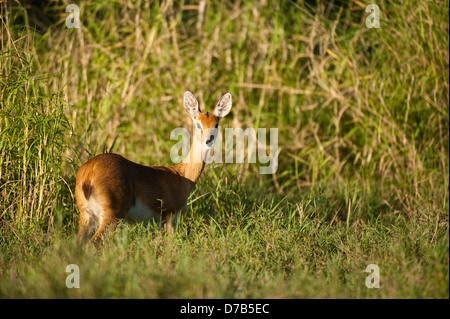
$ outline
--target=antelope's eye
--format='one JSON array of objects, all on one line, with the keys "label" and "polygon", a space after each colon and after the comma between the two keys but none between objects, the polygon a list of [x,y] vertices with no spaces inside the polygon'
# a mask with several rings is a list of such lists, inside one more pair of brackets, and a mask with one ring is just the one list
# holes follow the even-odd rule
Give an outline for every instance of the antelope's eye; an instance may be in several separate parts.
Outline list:
[{"label": "antelope's eye", "polygon": [[215,128],[218,128],[219,123],[216,123],[215,126]]},{"label": "antelope's eye", "polygon": [[201,124],[200,123],[196,123],[198,129],[201,130],[202,128]]}]

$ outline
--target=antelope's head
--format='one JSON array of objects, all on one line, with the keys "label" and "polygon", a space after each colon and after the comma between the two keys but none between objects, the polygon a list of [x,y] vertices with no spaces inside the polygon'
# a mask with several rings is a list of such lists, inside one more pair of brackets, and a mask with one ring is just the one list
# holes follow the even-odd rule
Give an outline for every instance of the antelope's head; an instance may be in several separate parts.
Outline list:
[{"label": "antelope's head", "polygon": [[191,92],[187,91],[184,96],[184,107],[191,117],[193,121],[194,129],[193,131],[194,141],[199,143],[203,149],[209,149],[213,147],[218,133],[218,128],[220,120],[228,114],[232,105],[232,97],[230,93],[227,93],[220,99],[212,113],[208,112],[202,113],[199,107],[199,104],[197,100]]}]

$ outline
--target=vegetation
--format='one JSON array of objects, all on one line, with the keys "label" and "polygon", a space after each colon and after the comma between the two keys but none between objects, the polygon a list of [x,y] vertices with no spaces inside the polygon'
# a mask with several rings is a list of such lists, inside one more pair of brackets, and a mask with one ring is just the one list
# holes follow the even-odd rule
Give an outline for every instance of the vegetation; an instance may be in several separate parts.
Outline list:
[{"label": "vegetation", "polygon": [[[449,298],[449,1],[377,1],[380,11],[380,28],[366,28],[365,1],[199,1],[187,2],[126,0],[79,2],[81,28],[66,28],[68,1],[8,1],[0,2],[0,297],[5,298],[377,298]],[[123,224],[105,239],[102,249],[77,250],[75,244],[78,216],[73,194],[76,170],[83,162],[101,152],[115,152],[141,164],[170,165],[171,131],[177,127],[189,127],[190,121],[181,104],[184,91],[194,92],[203,109],[212,109],[215,101],[229,90],[233,96],[233,109],[221,125],[225,127],[279,128],[278,171],[273,175],[259,175],[259,163],[208,165],[189,201],[190,213],[180,219],[173,235],[168,235],[155,224]],[[66,288],[66,265],[75,264],[80,267],[80,289]],[[369,290],[365,284],[369,263],[380,267],[381,288]]]}]

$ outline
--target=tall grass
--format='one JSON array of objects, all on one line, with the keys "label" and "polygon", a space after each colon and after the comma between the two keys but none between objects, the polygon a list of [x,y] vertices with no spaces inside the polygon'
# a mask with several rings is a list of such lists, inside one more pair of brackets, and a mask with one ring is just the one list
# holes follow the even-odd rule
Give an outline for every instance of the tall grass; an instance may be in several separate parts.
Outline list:
[{"label": "tall grass", "polygon": [[[334,297],[344,290],[343,297],[448,297],[449,65],[449,2],[407,1],[396,2],[380,1],[380,29],[365,27],[365,3],[358,1],[259,1],[217,2],[127,1],[79,2],[81,29],[65,27],[67,1],[0,3],[1,70],[0,95],[0,238],[3,254],[0,259],[0,296],[38,297],[42,279],[52,297],[121,296],[120,291],[128,291],[130,296],[163,297],[183,296],[206,297]],[[224,92],[232,92],[234,105],[223,126],[279,128],[279,162],[277,174],[260,176],[258,164],[209,165],[190,200],[192,214],[182,219],[172,240],[151,226],[123,226],[106,245],[109,250],[102,255],[89,255],[78,261],[88,269],[89,258],[97,258],[100,266],[112,263],[111,276],[123,278],[115,284],[98,272],[83,273],[89,282],[98,282],[80,295],[72,295],[51,272],[71,257],[62,251],[75,230],[78,218],[72,194],[76,168],[89,158],[104,151],[114,151],[142,164],[170,165],[170,132],[176,127],[191,125],[180,101],[185,90],[193,91],[203,108],[209,111]],[[367,291],[358,274],[371,260],[382,264],[391,284],[379,293]],[[133,270],[143,266],[150,270],[139,273],[150,281],[128,286]],[[209,272],[190,289],[186,287],[190,269],[197,275],[207,268]],[[130,258],[128,273],[119,263]],[[19,283],[29,277],[36,278],[27,286]],[[35,264],[35,256],[46,256],[41,263]],[[173,291],[164,285],[175,282]],[[119,255],[118,265],[110,260]],[[317,287],[327,287],[320,295]],[[412,286],[404,285],[408,277]]]},{"label": "tall grass", "polygon": [[[449,198],[440,196],[442,187],[448,184],[448,40],[448,18],[439,6],[431,3],[410,1],[395,4],[380,2],[381,29],[369,29],[364,26],[364,8],[358,1],[343,5],[319,3],[313,10],[308,4],[288,2],[278,3],[208,3],[204,12],[194,5],[138,1],[131,6],[121,2],[107,3],[80,3],[82,29],[64,29],[59,23],[47,30],[41,46],[37,48],[43,72],[62,75],[51,79],[50,86],[62,89],[63,99],[76,108],[70,117],[74,128],[90,146],[90,152],[96,153],[115,144],[115,150],[128,155],[133,160],[167,163],[171,143],[164,143],[174,127],[187,125],[188,121],[180,108],[180,98],[186,89],[196,92],[203,107],[212,107],[215,100],[225,91],[230,90],[235,97],[232,127],[280,127],[280,169],[272,186],[278,192],[300,191],[333,178],[342,186],[356,179],[362,192],[370,194],[375,188],[391,207],[407,212],[413,211],[412,201],[427,202],[426,198],[440,199],[435,204],[442,207]],[[246,176],[261,178],[255,166],[245,165],[243,169]],[[53,8],[63,17],[64,4]],[[81,158],[87,158],[82,149],[77,148]]]},{"label": "tall grass", "polygon": [[31,57],[26,55],[20,48],[4,50],[0,57],[2,68],[2,80],[0,84],[0,147],[1,151],[0,168],[0,175],[1,195],[0,202],[1,220],[8,220],[25,228],[37,225],[53,225],[57,209],[61,206],[63,199],[62,193],[67,192],[69,187],[63,175],[64,163],[67,167],[67,161],[64,157],[64,151],[70,148],[67,135],[71,133],[70,126],[64,113],[64,104],[58,94],[45,92],[42,83],[48,84],[49,76],[33,73]]}]

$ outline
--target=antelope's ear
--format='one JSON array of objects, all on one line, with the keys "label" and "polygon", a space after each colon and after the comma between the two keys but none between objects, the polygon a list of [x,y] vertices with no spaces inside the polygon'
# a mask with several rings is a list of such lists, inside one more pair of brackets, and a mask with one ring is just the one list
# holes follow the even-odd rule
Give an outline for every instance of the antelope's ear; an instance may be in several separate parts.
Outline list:
[{"label": "antelope's ear", "polygon": [[214,110],[214,115],[220,118],[222,118],[226,116],[229,112],[231,108],[232,104],[232,97],[230,93],[226,93],[219,101],[216,106]]},{"label": "antelope's ear", "polygon": [[194,118],[199,115],[201,111],[200,112],[199,104],[197,100],[191,92],[187,91],[186,91],[184,95],[184,106],[186,110],[192,118]]}]

